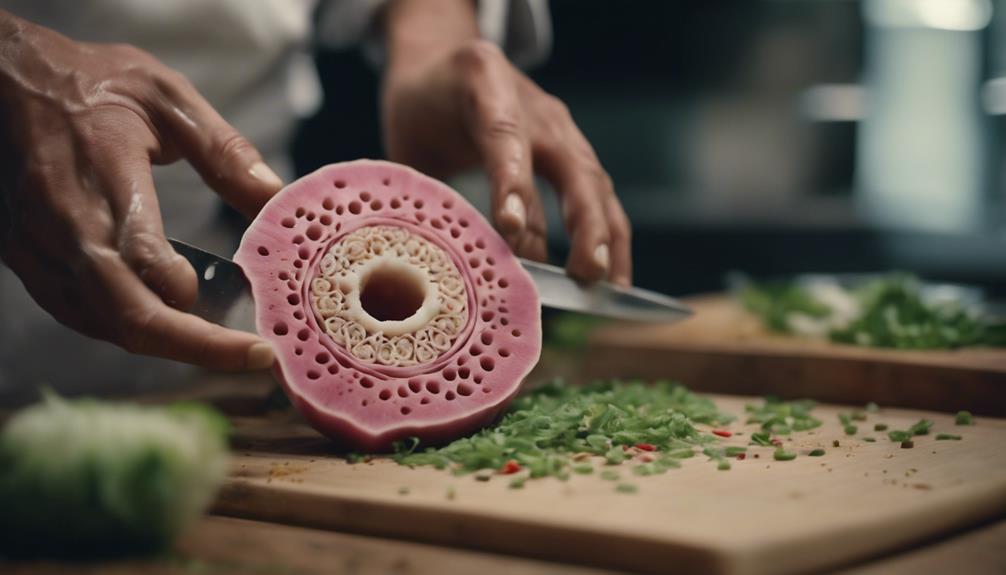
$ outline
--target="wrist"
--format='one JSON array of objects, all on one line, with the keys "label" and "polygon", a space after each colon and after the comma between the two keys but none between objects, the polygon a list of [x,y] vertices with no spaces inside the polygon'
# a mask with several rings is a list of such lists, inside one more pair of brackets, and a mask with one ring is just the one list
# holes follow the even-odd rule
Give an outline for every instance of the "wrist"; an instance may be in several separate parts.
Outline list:
[{"label": "wrist", "polygon": [[480,37],[474,0],[393,0],[388,6],[383,18],[384,32],[388,58],[386,71],[390,77],[419,72],[429,65],[456,51],[466,44]]}]

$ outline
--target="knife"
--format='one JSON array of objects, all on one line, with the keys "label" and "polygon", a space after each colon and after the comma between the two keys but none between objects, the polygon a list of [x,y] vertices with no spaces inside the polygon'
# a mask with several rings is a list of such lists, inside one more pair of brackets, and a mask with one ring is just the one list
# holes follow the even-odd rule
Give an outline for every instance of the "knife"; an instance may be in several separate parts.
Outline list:
[{"label": "knife", "polygon": [[[530,274],[537,288],[542,306],[593,315],[640,322],[676,322],[693,314],[689,307],[672,297],[638,288],[626,288],[602,281],[586,285],[571,279],[562,268],[519,258],[522,265]],[[170,237],[169,242],[178,254],[187,259],[196,271],[199,281],[198,298],[192,312],[205,319],[232,328],[254,331],[254,310],[247,281],[241,268],[231,260]]]}]

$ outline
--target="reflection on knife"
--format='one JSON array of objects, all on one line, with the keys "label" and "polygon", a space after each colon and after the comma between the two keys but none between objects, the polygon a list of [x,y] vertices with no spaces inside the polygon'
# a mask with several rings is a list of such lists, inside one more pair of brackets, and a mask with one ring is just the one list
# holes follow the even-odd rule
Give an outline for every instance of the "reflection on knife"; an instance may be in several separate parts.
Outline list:
[{"label": "reflection on knife", "polygon": [[[605,282],[583,285],[568,277],[562,269],[551,265],[520,259],[521,263],[531,276],[537,288],[543,306],[600,316],[643,322],[674,322],[688,317],[692,312],[686,305],[671,297],[638,288],[625,288]],[[252,329],[254,312],[246,279],[240,267],[228,259],[175,239],[168,239],[174,249],[191,263],[199,278],[199,295],[193,313],[213,322],[236,329]]]}]

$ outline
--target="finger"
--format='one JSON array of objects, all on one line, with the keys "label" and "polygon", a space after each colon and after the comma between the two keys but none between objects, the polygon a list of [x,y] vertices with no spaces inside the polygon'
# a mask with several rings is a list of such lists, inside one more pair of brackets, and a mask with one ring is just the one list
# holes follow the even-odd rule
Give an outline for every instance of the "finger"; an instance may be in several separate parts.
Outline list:
[{"label": "finger", "polygon": [[167,304],[178,309],[188,310],[195,302],[198,295],[198,281],[195,271],[186,259],[176,253],[165,237],[158,199],[155,189],[148,158],[140,153],[132,157],[120,155],[118,161],[107,161],[97,163],[102,167],[97,174],[97,184],[104,187],[115,223],[115,240],[122,258],[144,284]]},{"label": "finger", "polygon": [[528,209],[527,223],[524,229],[519,233],[504,235],[504,239],[508,242],[515,254],[521,257],[543,262],[547,261],[547,238],[545,224],[545,214],[539,197],[536,194]]},{"label": "finger", "polygon": [[597,162],[585,162],[564,145],[556,145],[542,151],[538,163],[542,172],[556,187],[561,199],[564,223],[570,238],[571,247],[566,266],[567,271],[571,276],[588,282],[607,278],[611,269],[611,237],[606,212],[606,199],[610,194],[610,180]]},{"label": "finger", "polygon": [[155,104],[161,125],[179,153],[191,163],[209,186],[229,204],[249,218],[254,217],[271,197],[282,188],[283,182],[272,169],[266,165],[257,149],[217,113],[185,78],[171,71],[161,87],[162,97]]},{"label": "finger", "polygon": [[510,65],[496,46],[486,42],[481,42],[460,53],[459,57],[467,87],[465,114],[466,124],[479,153],[491,183],[493,221],[503,235],[519,238],[527,226],[530,208],[538,199],[534,184],[529,139]]},{"label": "finger", "polygon": [[50,265],[51,259],[40,253],[38,249],[32,246],[26,246],[22,249],[10,250],[4,253],[3,260],[19,279],[32,299],[58,322],[89,337],[102,337],[102,331],[82,313],[80,295],[73,287],[72,281],[68,281],[67,275],[63,269],[58,266],[54,267]]},{"label": "finger", "polygon": [[615,194],[611,193],[606,200],[610,237],[610,253],[611,259],[609,277],[613,283],[627,287],[631,286],[632,282],[631,228],[629,221],[620,202]]},{"label": "finger", "polygon": [[99,303],[98,307],[116,327],[112,341],[130,352],[160,357],[214,369],[229,370],[247,370],[264,369],[272,365],[274,359],[273,348],[254,334],[230,330],[167,306],[146,288],[113,249],[89,248],[90,267],[86,284],[91,288],[84,295],[90,301]]}]

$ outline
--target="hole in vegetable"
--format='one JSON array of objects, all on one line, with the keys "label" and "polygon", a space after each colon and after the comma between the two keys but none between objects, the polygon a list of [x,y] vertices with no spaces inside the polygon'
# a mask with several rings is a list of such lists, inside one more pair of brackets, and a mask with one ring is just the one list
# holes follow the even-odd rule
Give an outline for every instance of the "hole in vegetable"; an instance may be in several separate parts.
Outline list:
[{"label": "hole in vegetable", "polygon": [[293,228],[295,225],[295,220],[291,217],[286,217],[281,220],[281,225],[284,227],[289,228]]},{"label": "hole in vegetable", "polygon": [[299,218],[304,217],[304,216],[306,212],[305,208],[301,207],[298,207],[295,212],[295,217]]},{"label": "hole in vegetable", "polygon": [[475,246],[480,249],[484,249],[486,245],[484,240],[482,238],[478,238],[475,243]]},{"label": "hole in vegetable", "polygon": [[305,237],[302,235],[297,234],[292,240],[292,241],[295,245],[299,245],[305,242]]},{"label": "hole in vegetable", "polygon": [[257,252],[258,250],[259,255],[264,256],[268,256],[270,252],[268,248],[264,246],[259,246]]},{"label": "hole in vegetable", "polygon": [[302,328],[304,329],[299,330],[297,334],[297,338],[301,341],[307,341],[310,336],[310,331],[306,328]]},{"label": "hole in vegetable", "polygon": [[408,389],[404,386],[399,386],[397,389],[397,393],[399,397],[404,398],[408,397],[409,393]]},{"label": "hole in vegetable", "polygon": [[331,358],[328,353],[324,352],[319,352],[315,357],[316,363],[324,365],[329,362]]},{"label": "hole in vegetable", "polygon": [[391,182],[390,178],[385,178],[383,179],[382,180],[382,184],[385,186],[389,186]]},{"label": "hole in vegetable", "polygon": [[433,394],[439,394],[440,390],[439,382],[433,381],[428,381],[426,384],[426,390]]},{"label": "hole in vegetable", "polygon": [[413,379],[408,382],[408,386],[410,390],[414,393],[418,393],[422,391],[422,386],[420,380]]},{"label": "hole in vegetable", "polygon": [[396,198],[395,198],[391,200],[390,204],[393,209],[399,209],[401,206],[401,201]]},{"label": "hole in vegetable", "polygon": [[480,365],[485,372],[490,372],[494,369],[495,365],[495,361],[490,357],[487,356],[480,359]]},{"label": "hole in vegetable", "polygon": [[521,337],[522,333],[519,329],[513,329],[511,333],[513,337],[517,338]]},{"label": "hole in vegetable", "polygon": [[386,401],[390,399],[392,395],[392,393],[387,389],[382,389],[379,393],[378,397],[382,400]]},{"label": "hole in vegetable", "polygon": [[377,211],[382,209],[383,205],[381,201],[375,199],[370,203],[370,207],[372,211]]},{"label": "hole in vegetable", "polygon": [[306,231],[307,237],[313,241],[317,240],[321,237],[322,231],[322,227],[316,224],[312,224]]},{"label": "hole in vegetable", "polygon": [[305,246],[301,246],[298,251],[298,257],[303,260],[308,260],[310,257],[310,250]]},{"label": "hole in vegetable", "polygon": [[308,378],[312,380],[316,380],[320,378],[320,374],[318,371],[314,370],[309,370],[306,374]]},{"label": "hole in vegetable", "polygon": [[357,215],[361,213],[362,209],[362,204],[357,201],[353,201],[349,203],[348,208],[351,213]]},{"label": "hole in vegetable", "polygon": [[370,378],[364,377],[359,382],[362,387],[368,389],[373,387],[374,383]]},{"label": "hole in vegetable", "polygon": [[287,299],[289,304],[294,305],[299,305],[300,303],[300,297],[297,293],[292,293],[288,295]]},{"label": "hole in vegetable", "polygon": [[447,401],[451,401],[455,399],[455,393],[452,391],[448,391],[444,396]]},{"label": "hole in vegetable", "polygon": [[436,219],[431,221],[431,226],[438,230],[443,229],[444,225],[441,221],[442,220],[436,220]]},{"label": "hole in vegetable", "polygon": [[280,321],[275,324],[273,330],[274,334],[280,336],[284,336],[288,334],[289,330],[288,325],[284,322]]},{"label": "hole in vegetable", "polygon": [[481,318],[482,316],[483,321],[488,322],[493,320],[495,316],[494,312],[490,310],[483,310]]},{"label": "hole in vegetable", "polygon": [[332,210],[334,206],[334,201],[330,198],[327,197],[323,199],[322,204],[323,209],[328,210]]},{"label": "hole in vegetable", "polygon": [[372,196],[371,195],[368,191],[362,191],[359,195],[360,199],[364,202],[368,202],[370,201]]},{"label": "hole in vegetable", "polygon": [[443,371],[443,375],[444,379],[448,381],[452,381],[457,377],[457,373],[453,368],[448,368]]},{"label": "hole in vegetable", "polygon": [[319,222],[323,225],[325,226],[329,226],[332,224],[333,220],[330,214],[324,214],[319,218]]},{"label": "hole in vegetable", "polygon": [[347,183],[343,180],[337,180],[334,182],[334,186],[339,189],[345,188]]},{"label": "hole in vegetable", "polygon": [[331,374],[337,374],[339,371],[339,366],[337,363],[333,363],[328,366],[327,371]]},{"label": "hole in vegetable", "polygon": [[487,331],[482,333],[480,339],[483,344],[487,346],[491,345],[493,342],[493,337],[492,333]]},{"label": "hole in vegetable", "polygon": [[426,288],[423,284],[421,278],[402,264],[389,261],[373,268],[367,276],[362,279],[360,301],[364,310],[374,318],[380,321],[398,321],[411,317],[422,305],[426,295]]},{"label": "hole in vegetable", "polygon": [[499,355],[504,358],[509,357],[510,353],[510,351],[506,348],[501,348],[497,351]]},{"label": "hole in vegetable", "polygon": [[411,408],[407,406],[402,406],[404,407],[401,407],[400,411],[402,415],[407,415],[411,412]]},{"label": "hole in vegetable", "polygon": [[458,374],[460,378],[464,379],[468,379],[469,378],[471,374],[471,370],[467,367],[463,367],[458,370]]},{"label": "hole in vegetable", "polygon": [[459,385],[457,389],[457,393],[462,396],[469,396],[474,392],[473,388],[469,385],[464,383]]},{"label": "hole in vegetable", "polygon": [[298,309],[294,311],[293,316],[294,318],[298,320],[302,320],[304,319],[304,315],[302,311]]}]

